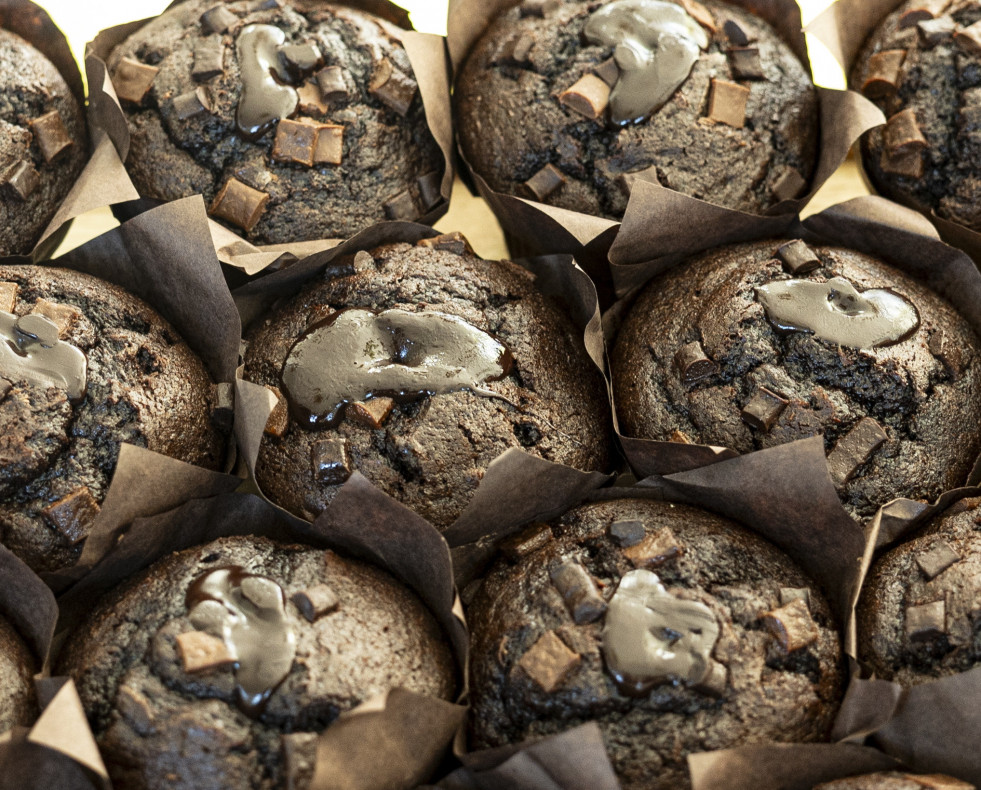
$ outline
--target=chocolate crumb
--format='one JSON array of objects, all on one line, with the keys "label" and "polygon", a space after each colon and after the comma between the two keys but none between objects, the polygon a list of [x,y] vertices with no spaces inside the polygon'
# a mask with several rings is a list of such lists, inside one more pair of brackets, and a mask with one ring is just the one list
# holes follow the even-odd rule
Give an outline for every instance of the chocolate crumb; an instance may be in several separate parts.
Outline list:
[{"label": "chocolate crumb", "polygon": [[519,187],[519,193],[523,197],[539,201],[543,201],[563,186],[567,180],[560,170],[550,163],[545,166]]},{"label": "chocolate crumb", "polygon": [[693,442],[690,437],[682,431],[675,429],[669,437],[668,441],[676,443],[691,445]]},{"label": "chocolate crumb", "polygon": [[785,270],[789,273],[796,276],[806,274],[820,267],[821,263],[820,259],[806,243],[799,239],[780,246],[776,251],[776,255],[781,261]]},{"label": "chocolate crumb", "polygon": [[248,186],[232,176],[223,186],[209,208],[209,214],[226,220],[248,232],[255,226],[265,208],[270,196],[266,193]]},{"label": "chocolate crumb", "polygon": [[30,127],[37,141],[46,162],[50,163],[57,158],[74,144],[59,113],[56,109],[30,121]]},{"label": "chocolate crumb", "polygon": [[910,642],[917,642],[930,641],[946,634],[946,618],[945,603],[942,599],[934,602],[917,606],[911,606],[906,609],[905,631]]},{"label": "chocolate crumb", "polygon": [[868,63],[868,75],[861,89],[862,94],[868,98],[873,100],[886,98],[895,94],[900,82],[901,69],[906,57],[907,51],[903,49],[894,49],[878,52],[870,57]]},{"label": "chocolate crumb", "polygon": [[628,547],[636,545],[644,538],[646,531],[642,521],[635,520],[622,520],[611,523],[609,530],[609,534],[620,547]]},{"label": "chocolate crumb", "polygon": [[223,640],[202,631],[193,631],[177,635],[176,641],[184,673],[196,673],[230,665],[234,663],[235,659],[229,651]]},{"label": "chocolate crumb", "polygon": [[220,39],[204,39],[199,41],[194,45],[192,75],[193,79],[199,82],[208,81],[224,73],[224,45]]},{"label": "chocolate crumb", "polygon": [[381,429],[394,408],[394,400],[388,397],[378,396],[363,402],[350,402],[345,408],[345,417],[350,420],[370,429],[376,430]]},{"label": "chocolate crumb", "polygon": [[286,400],[279,389],[270,385],[264,385],[276,396],[276,403],[268,418],[264,431],[268,435],[278,437],[282,437],[287,431],[289,423],[289,419],[288,408]]},{"label": "chocolate crumb", "polygon": [[395,112],[404,117],[407,113],[418,89],[416,81],[396,68],[386,57],[376,62],[369,87],[369,93]]},{"label": "chocolate crumb", "polygon": [[737,83],[712,78],[709,98],[708,117],[712,120],[737,128],[743,128],[745,121],[745,112],[750,89]]},{"label": "chocolate crumb", "polygon": [[622,554],[637,568],[649,568],[659,566],[670,560],[680,557],[684,553],[681,545],[670,528],[664,527],[656,532],[646,534],[640,542],[624,549]]},{"label": "chocolate crumb", "polygon": [[330,438],[314,442],[311,447],[311,461],[314,479],[318,482],[330,485],[338,485],[346,481],[354,470],[348,447],[348,440],[343,438]]},{"label": "chocolate crumb", "polygon": [[0,178],[5,193],[14,198],[25,200],[40,186],[40,178],[39,174],[31,162],[22,159],[8,167]]},{"label": "chocolate crumb", "polygon": [[836,485],[842,485],[852,478],[858,470],[889,437],[877,421],[872,418],[866,417],[860,420],[846,435],[839,439],[836,445],[827,458],[830,474]]},{"label": "chocolate crumb", "polygon": [[117,66],[112,78],[112,83],[118,98],[123,101],[128,101],[135,104],[140,104],[150,89],[159,69],[129,58],[123,58]]},{"label": "chocolate crumb", "polygon": [[940,540],[928,550],[918,553],[915,558],[917,564],[928,580],[932,580],[948,568],[962,559],[956,550],[946,541]]},{"label": "chocolate crumb", "polygon": [[87,486],[82,486],[64,497],[49,505],[41,511],[42,517],[47,524],[62,535],[70,544],[74,545],[87,537],[91,524],[100,513],[100,507]]},{"label": "chocolate crumb", "polygon": [[560,104],[575,112],[588,120],[596,120],[604,113],[608,105],[611,90],[608,84],[594,74],[585,74],[569,88],[561,93],[558,97]]},{"label": "chocolate crumb", "polygon": [[689,387],[700,381],[713,375],[718,372],[718,366],[706,356],[700,343],[696,341],[682,346],[676,353],[674,357],[674,364],[682,379],[684,386]]},{"label": "chocolate crumb", "polygon": [[760,386],[751,399],[741,411],[741,419],[752,427],[768,433],[790,401],[764,387]]},{"label": "chocolate crumb", "polygon": [[239,20],[237,16],[233,13],[224,5],[216,5],[204,12],[200,17],[200,21],[206,33],[217,33],[222,34],[226,32],[236,24]]},{"label": "chocolate crumb", "polygon": [[543,691],[550,694],[560,688],[566,678],[579,664],[581,660],[580,655],[570,650],[553,631],[547,631],[516,663]]},{"label": "chocolate crumb", "polygon": [[577,560],[569,559],[551,569],[550,579],[560,594],[574,622],[578,625],[594,622],[601,617],[608,607],[601,596],[592,578],[582,565]]},{"label": "chocolate crumb", "polygon": [[540,523],[534,523],[519,532],[505,538],[499,545],[499,549],[503,555],[512,561],[517,561],[545,546],[552,538],[552,533],[548,525]]},{"label": "chocolate crumb", "polygon": [[337,609],[339,605],[339,599],[336,593],[326,584],[319,584],[293,594],[291,599],[303,615],[309,622],[313,622],[322,616]]},{"label": "chocolate crumb", "polygon": [[817,641],[819,637],[819,630],[812,618],[807,604],[802,599],[796,599],[785,605],[763,615],[763,622],[776,639],[785,652],[790,653],[805,647]]},{"label": "chocolate crumb", "polygon": [[383,203],[386,216],[389,220],[414,221],[421,216],[420,212],[412,195],[407,189],[390,198]]},{"label": "chocolate crumb", "polygon": [[739,47],[728,50],[729,65],[734,77],[739,80],[754,81],[765,80],[766,76],[763,70],[758,48],[752,47]]}]

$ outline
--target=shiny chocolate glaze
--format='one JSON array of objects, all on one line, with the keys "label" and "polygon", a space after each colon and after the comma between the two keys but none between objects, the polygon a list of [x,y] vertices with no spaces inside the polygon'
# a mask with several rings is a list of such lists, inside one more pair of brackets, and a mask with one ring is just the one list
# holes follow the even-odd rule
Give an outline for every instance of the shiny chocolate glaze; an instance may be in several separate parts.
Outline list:
[{"label": "shiny chocolate glaze", "polygon": [[241,133],[249,139],[258,139],[279,120],[292,116],[296,110],[298,102],[297,90],[287,84],[291,78],[286,66],[280,58],[279,49],[285,40],[285,33],[275,26],[263,24],[252,24],[243,28],[237,38],[236,49],[242,80],[242,91],[236,113],[236,123]]},{"label": "shiny chocolate glaze", "polygon": [[10,313],[0,312],[0,375],[14,381],[22,380],[43,387],[53,387],[65,390],[70,401],[78,403],[84,397],[86,389],[87,360],[83,352],[71,344],[59,339],[59,329],[50,319],[38,314],[30,314],[20,317]]}]

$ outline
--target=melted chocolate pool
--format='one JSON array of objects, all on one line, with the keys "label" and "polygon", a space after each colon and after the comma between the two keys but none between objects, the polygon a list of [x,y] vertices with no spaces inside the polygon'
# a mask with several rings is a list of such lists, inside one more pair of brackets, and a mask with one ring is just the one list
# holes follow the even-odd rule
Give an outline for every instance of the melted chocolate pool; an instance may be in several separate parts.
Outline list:
[{"label": "melted chocolate pool", "polygon": [[297,90],[285,83],[290,82],[290,75],[279,54],[279,48],[285,41],[285,33],[275,26],[263,24],[254,24],[244,27],[237,38],[236,49],[243,87],[236,113],[236,124],[243,135],[251,139],[258,139],[279,120],[290,117],[296,110],[298,102]]},{"label": "melted chocolate pool", "polygon": [[86,389],[87,360],[83,352],[69,343],[60,340],[58,327],[46,317],[35,313],[20,317],[10,313],[0,312],[0,375],[14,381],[21,380],[42,387],[53,387],[65,390],[70,401],[78,403],[84,396]]}]

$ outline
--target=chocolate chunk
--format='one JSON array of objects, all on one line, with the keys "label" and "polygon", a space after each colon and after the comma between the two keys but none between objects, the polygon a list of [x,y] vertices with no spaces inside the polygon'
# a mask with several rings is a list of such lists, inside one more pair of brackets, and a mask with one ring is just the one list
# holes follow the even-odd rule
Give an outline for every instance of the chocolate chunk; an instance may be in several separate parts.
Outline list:
[{"label": "chocolate chunk", "polygon": [[115,706],[123,720],[136,732],[140,735],[145,736],[151,735],[155,724],[155,720],[150,701],[145,695],[127,685],[123,684],[119,688],[115,700]]},{"label": "chocolate chunk", "polygon": [[309,114],[324,114],[328,112],[329,106],[323,99],[320,88],[314,82],[305,82],[297,88],[298,106],[301,112]]},{"label": "chocolate chunk", "polygon": [[264,431],[266,434],[277,437],[283,436],[288,428],[289,422],[288,407],[287,402],[279,389],[273,386],[266,385],[266,388],[272,392],[276,398],[276,403],[268,418]]},{"label": "chocolate chunk", "polygon": [[158,68],[140,62],[129,58],[123,58],[117,66],[112,78],[113,87],[119,99],[137,104],[141,103],[149,90],[159,70]]},{"label": "chocolate chunk", "polygon": [[917,564],[928,580],[932,580],[946,569],[961,560],[959,553],[946,541],[940,540],[932,546],[929,550],[918,553],[915,558]]},{"label": "chocolate chunk", "polygon": [[852,478],[857,471],[888,438],[887,434],[876,420],[866,417],[860,420],[846,435],[839,439],[835,447],[827,457],[828,464],[832,479],[836,485],[842,485]]},{"label": "chocolate chunk", "polygon": [[758,80],[765,80],[766,76],[763,70],[758,48],[752,47],[741,47],[727,50],[730,68],[735,79],[751,81]]},{"label": "chocolate chunk", "polygon": [[907,607],[905,614],[905,631],[909,642],[920,642],[932,640],[944,635],[946,631],[946,613],[944,600],[940,600],[927,604]]},{"label": "chocolate chunk", "polygon": [[712,79],[708,107],[708,118],[715,121],[737,128],[742,128],[745,122],[745,111],[750,89],[735,83],[717,79]]},{"label": "chocolate chunk", "polygon": [[892,50],[884,50],[871,56],[868,61],[868,75],[861,89],[862,94],[873,100],[885,98],[895,94],[901,80],[901,69],[907,53],[905,49],[894,49]]},{"label": "chocolate chunk", "polygon": [[637,568],[648,568],[658,566],[683,554],[683,549],[670,528],[664,527],[656,532],[646,534],[640,542],[623,550],[623,555]]},{"label": "chocolate chunk", "polygon": [[763,615],[763,622],[776,639],[785,652],[790,653],[814,643],[819,639],[819,630],[812,618],[807,604],[802,599],[796,599],[785,605]]},{"label": "chocolate chunk", "polygon": [[221,430],[228,431],[232,428],[234,413],[234,386],[230,383],[220,383],[215,386],[215,407],[212,413],[211,418],[212,423]]},{"label": "chocolate chunk", "polygon": [[821,263],[820,259],[806,243],[799,239],[780,246],[776,251],[776,255],[781,261],[785,270],[789,273],[796,276],[806,274],[820,267]]},{"label": "chocolate chunk", "polygon": [[612,89],[618,81],[620,72],[615,60],[611,57],[592,68],[592,73],[598,77]]},{"label": "chocolate chunk", "polygon": [[710,658],[706,676],[693,687],[697,690],[715,697],[723,697],[728,686],[728,669],[722,664]]},{"label": "chocolate chunk", "polygon": [[282,46],[279,50],[281,56],[286,65],[288,70],[295,79],[299,79],[316,68],[322,61],[322,55],[315,43],[293,44]]},{"label": "chocolate chunk", "polygon": [[370,429],[376,430],[381,429],[394,408],[394,400],[388,397],[378,396],[363,402],[356,402],[348,403],[345,409],[345,417]]},{"label": "chocolate chunk", "polygon": [[884,144],[890,156],[920,150],[926,148],[928,144],[916,119],[915,112],[911,107],[891,116],[888,120],[884,130]]},{"label": "chocolate chunk", "polygon": [[206,33],[225,33],[239,21],[238,17],[223,4],[214,6],[203,13],[199,19]]},{"label": "chocolate chunk", "polygon": [[467,240],[462,233],[455,231],[419,241],[416,246],[426,247],[459,255],[473,252]]},{"label": "chocolate chunk", "polygon": [[718,29],[713,16],[706,6],[694,0],[681,0],[681,5],[689,15],[697,21],[701,25],[714,33]]},{"label": "chocolate chunk", "polygon": [[560,170],[551,164],[547,164],[519,187],[519,193],[523,197],[535,200],[542,201],[562,187],[566,181],[565,177]]},{"label": "chocolate chunk", "polygon": [[657,173],[657,169],[654,164],[644,169],[628,173],[623,173],[617,176],[617,184],[623,194],[629,198],[635,183],[640,181],[657,184],[660,183]]},{"label": "chocolate chunk", "polygon": [[318,734],[314,732],[294,732],[280,736],[280,755],[286,782],[286,790],[306,790],[311,787],[316,765]]},{"label": "chocolate chunk", "polygon": [[354,470],[348,447],[348,440],[343,438],[331,438],[318,441],[311,445],[311,461],[314,479],[318,482],[330,485],[338,485],[346,481]]},{"label": "chocolate chunk", "polygon": [[269,198],[268,194],[244,184],[232,176],[223,186],[209,208],[209,214],[226,220],[248,232],[255,226],[264,210]]},{"label": "chocolate chunk", "polygon": [[880,159],[880,166],[883,171],[916,179],[922,178],[925,168],[922,151],[918,150],[906,151],[891,156],[888,151],[884,150]]},{"label": "chocolate chunk", "polygon": [[82,316],[81,310],[73,305],[52,302],[40,297],[33,307],[31,313],[43,316],[57,326],[59,337],[66,337]]},{"label": "chocolate chunk", "polygon": [[676,443],[690,445],[694,443],[684,432],[676,429],[672,433],[669,437],[668,441]]},{"label": "chocolate chunk", "polygon": [[13,282],[0,282],[0,312],[14,313],[19,288],[18,284]]},{"label": "chocolate chunk", "polygon": [[779,176],[775,179],[771,188],[772,193],[778,201],[791,200],[795,199],[801,195],[805,190],[807,186],[807,182],[799,172],[791,166],[787,165],[782,170]]},{"label": "chocolate chunk", "polygon": [[72,146],[73,142],[58,111],[54,110],[30,121],[30,126],[46,162],[50,163]]},{"label": "chocolate chunk", "polygon": [[769,432],[789,402],[775,393],[760,385],[751,399],[741,411],[741,419],[752,427],[765,432]]},{"label": "chocolate chunk", "polygon": [[288,119],[283,119],[278,122],[271,153],[272,160],[283,162],[293,162],[311,167],[314,162],[314,152],[317,144],[318,132],[317,125]]},{"label": "chocolate chunk", "polygon": [[313,157],[316,164],[329,164],[340,165],[343,160],[343,143],[344,127],[336,124],[317,124],[318,133]]},{"label": "chocolate chunk", "polygon": [[524,0],[520,6],[520,12],[522,17],[527,17],[531,16],[543,18],[558,8],[561,4],[561,0]]},{"label": "chocolate chunk", "polygon": [[676,353],[674,357],[674,364],[685,386],[689,387],[700,381],[713,375],[718,372],[718,366],[706,356],[700,343],[696,341],[682,346]]},{"label": "chocolate chunk", "polygon": [[502,554],[512,561],[517,561],[540,549],[552,540],[552,532],[546,524],[535,523],[520,531],[507,537],[498,545]]},{"label": "chocolate chunk", "polygon": [[230,652],[222,639],[202,631],[193,631],[177,635],[176,641],[184,673],[196,673],[230,665],[235,662],[235,658]]},{"label": "chocolate chunk", "polygon": [[192,75],[193,79],[200,82],[208,81],[220,75],[225,71],[223,66],[225,48],[221,39],[201,39],[194,45]]},{"label": "chocolate chunk", "polygon": [[4,193],[13,198],[25,200],[40,186],[40,176],[30,161],[22,160],[9,166],[0,178]]},{"label": "chocolate chunk", "polygon": [[581,656],[569,649],[553,631],[548,631],[518,660],[517,665],[546,693],[552,693],[562,686],[567,676],[580,664]]},{"label": "chocolate chunk", "polygon": [[317,72],[315,78],[324,102],[338,102],[347,98],[349,94],[343,68],[335,65],[326,67]]},{"label": "chocolate chunk", "polygon": [[581,564],[577,560],[569,559],[550,570],[550,580],[560,594],[574,622],[578,625],[594,622],[600,618],[607,609],[607,605],[601,596],[592,578]]},{"label": "chocolate chunk", "polygon": [[558,97],[560,104],[589,120],[596,120],[604,113],[608,105],[611,91],[610,86],[599,77],[594,74],[585,74],[569,88],[561,93]]},{"label": "chocolate chunk", "polygon": [[963,372],[963,358],[961,348],[955,343],[951,342],[943,330],[937,329],[931,335],[928,342],[928,349],[943,365],[948,375],[955,378]]},{"label": "chocolate chunk", "polygon": [[637,545],[644,537],[646,533],[643,522],[636,520],[622,520],[611,523],[609,530],[609,534],[620,547],[627,547]]},{"label": "chocolate chunk", "polygon": [[723,31],[729,42],[738,47],[746,47],[750,42],[749,37],[740,25],[736,21],[729,19],[723,25]]},{"label": "chocolate chunk", "polygon": [[805,605],[809,606],[810,592],[809,588],[782,588],[779,590],[780,606],[785,606],[797,600],[803,601]]},{"label": "chocolate chunk", "polygon": [[930,20],[934,18],[933,12],[926,8],[913,8],[905,12],[900,16],[899,21],[898,28],[901,29],[909,28],[917,25],[922,21]]},{"label": "chocolate chunk", "polygon": [[203,86],[198,86],[195,90],[184,93],[176,97],[173,101],[174,110],[177,116],[181,121],[205,113],[211,113],[211,101],[207,89]]},{"label": "chocolate chunk", "polygon": [[313,622],[322,616],[337,609],[339,605],[339,599],[336,593],[326,584],[319,584],[294,594],[291,599],[303,615],[309,622]]},{"label": "chocolate chunk", "polygon": [[374,259],[368,251],[360,250],[353,256],[352,266],[355,272],[363,272],[369,269],[374,268],[375,264]]},{"label": "chocolate chunk", "polygon": [[953,35],[957,27],[955,20],[950,17],[941,17],[941,18],[925,20],[917,23],[917,28],[921,42],[927,47],[931,47],[935,46]]},{"label": "chocolate chunk", "polygon": [[523,68],[534,68],[531,56],[535,43],[535,39],[527,33],[522,33],[512,37],[504,45],[495,65],[508,65]]},{"label": "chocolate chunk", "polygon": [[418,85],[414,79],[406,75],[393,65],[386,57],[376,62],[369,87],[369,93],[395,112],[404,117],[407,113],[418,90]]},{"label": "chocolate chunk", "polygon": [[981,20],[961,30],[957,31],[953,34],[954,41],[962,51],[969,55],[976,56],[981,55]]},{"label": "chocolate chunk", "polygon": [[76,544],[87,536],[91,523],[98,515],[100,511],[99,505],[86,486],[82,486],[60,499],[49,505],[41,511],[41,515],[47,524],[66,538],[70,544]]},{"label": "chocolate chunk", "polygon": [[433,170],[424,174],[417,179],[421,203],[424,208],[429,209],[435,206],[443,200],[441,189],[442,189],[442,175],[437,171]]},{"label": "chocolate chunk", "polygon": [[421,214],[410,191],[406,190],[391,197],[383,204],[386,216],[390,220],[413,221],[419,218]]}]

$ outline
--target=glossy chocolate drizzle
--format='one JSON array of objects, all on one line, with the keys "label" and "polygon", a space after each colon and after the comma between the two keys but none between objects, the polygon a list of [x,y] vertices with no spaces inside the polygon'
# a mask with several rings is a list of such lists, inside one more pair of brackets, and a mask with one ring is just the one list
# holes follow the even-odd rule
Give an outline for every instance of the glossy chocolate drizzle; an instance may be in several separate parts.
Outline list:
[{"label": "glossy chocolate drizzle", "polygon": [[283,588],[270,579],[249,573],[240,566],[229,566],[216,569],[195,579],[189,588],[185,600],[191,622],[195,627],[222,639],[235,661],[236,704],[247,715],[255,719],[261,714],[270,696],[289,673],[296,651],[296,637],[286,617]]},{"label": "glossy chocolate drizzle", "polygon": [[258,139],[279,120],[290,117],[296,110],[298,102],[297,90],[288,84],[291,78],[288,70],[280,57],[279,48],[285,41],[285,33],[275,26],[263,24],[252,24],[243,28],[237,39],[236,50],[242,78],[242,91],[236,113],[236,124],[242,134],[251,139]]},{"label": "glossy chocolate drizzle", "polygon": [[700,602],[681,599],[670,594],[661,583],[657,575],[647,570],[633,570],[623,576],[615,593],[609,602],[602,633],[602,651],[607,666],[619,690],[626,696],[646,696],[654,686],[669,682],[699,683],[705,679],[711,669],[711,652],[719,634],[719,626],[711,610]]},{"label": "glossy chocolate drizzle", "polygon": [[919,316],[914,306],[902,296],[886,289],[871,289],[860,293],[847,279],[836,277],[823,283],[806,280],[774,281],[756,289],[757,297],[762,304],[771,323],[782,331],[808,331],[818,338],[844,346],[856,348],[876,348],[896,344],[909,337],[919,327]]},{"label": "glossy chocolate drizzle", "polygon": [[21,380],[43,387],[53,387],[65,390],[70,401],[77,402],[84,398],[86,387],[87,361],[83,352],[69,343],[60,340],[58,327],[49,319],[39,314],[30,314],[20,317],[10,313],[0,312],[0,374],[11,380]]},{"label": "glossy chocolate drizzle", "polygon": [[295,418],[308,428],[327,427],[338,419],[345,404],[383,395],[404,402],[431,395],[470,389],[480,395],[495,396],[493,392],[482,389],[481,384],[503,378],[509,373],[513,360],[510,351],[493,337],[455,316],[429,311],[415,313],[394,309],[379,312],[352,307],[335,313],[309,327],[294,345],[283,367],[282,382]]},{"label": "glossy chocolate drizzle", "polygon": [[585,36],[591,43],[614,47],[614,58],[619,70],[619,77],[610,96],[611,119],[619,125],[640,121],[664,105],[676,90],[687,78],[699,56],[700,50],[708,46],[708,38],[702,27],[678,5],[658,0],[616,0],[603,6],[591,15],[585,27]]}]

